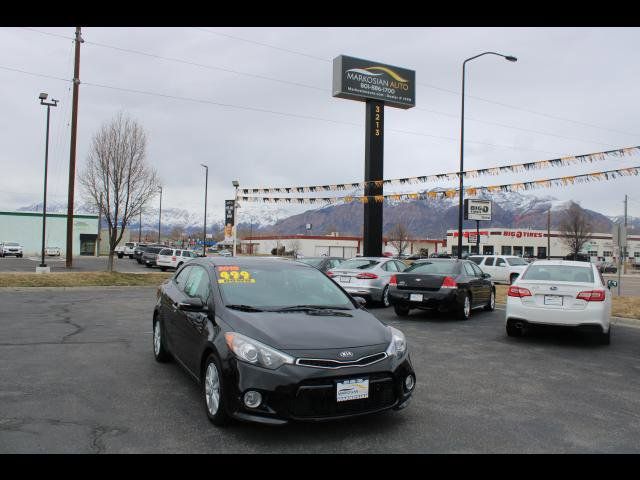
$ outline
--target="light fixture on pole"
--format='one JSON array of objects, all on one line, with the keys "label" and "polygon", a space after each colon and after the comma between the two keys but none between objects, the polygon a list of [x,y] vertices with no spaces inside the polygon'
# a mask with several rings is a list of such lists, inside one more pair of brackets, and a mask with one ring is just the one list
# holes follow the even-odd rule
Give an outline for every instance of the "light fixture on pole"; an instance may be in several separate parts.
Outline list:
[{"label": "light fixture on pole", "polygon": [[203,244],[203,257],[206,257],[206,232],[207,210],[207,202],[208,180],[208,166],[202,163],[200,165],[204,167],[206,169],[205,190],[204,216],[204,221]]},{"label": "light fixture on pole", "polygon": [[235,187],[234,206],[234,214],[233,237],[233,247],[232,256],[236,257],[236,236],[237,228],[236,230],[237,218],[237,210],[238,206],[237,204],[238,192],[239,182],[235,179],[231,184]]},{"label": "light fixture on pole", "polygon": [[[42,227],[41,264],[36,269],[37,272],[41,271],[42,272],[49,270],[44,260],[45,250],[46,215],[47,185],[48,157],[49,142],[50,106],[56,107],[58,102],[59,101],[52,98],[50,102],[45,101],[48,97],[48,93],[39,93],[40,105],[47,106],[46,140],[45,153],[44,183],[43,204]],[[66,255],[72,255],[72,252],[65,252]]]},{"label": "light fixture on pole", "polygon": [[162,186],[159,186],[160,199],[159,208],[159,217],[158,236],[158,244],[162,243],[161,242],[161,223],[162,203],[162,190],[163,192]]},{"label": "light fixture on pole", "polygon": [[502,57],[511,62],[516,62],[518,58],[494,52],[485,52],[469,58],[463,62],[462,85],[462,101],[461,124],[460,151],[459,189],[459,201],[458,224],[458,237],[457,254],[458,258],[462,258],[462,236],[463,214],[463,201],[464,193],[463,186],[464,164],[464,109],[465,87],[465,81],[466,63],[484,55],[494,55]]}]

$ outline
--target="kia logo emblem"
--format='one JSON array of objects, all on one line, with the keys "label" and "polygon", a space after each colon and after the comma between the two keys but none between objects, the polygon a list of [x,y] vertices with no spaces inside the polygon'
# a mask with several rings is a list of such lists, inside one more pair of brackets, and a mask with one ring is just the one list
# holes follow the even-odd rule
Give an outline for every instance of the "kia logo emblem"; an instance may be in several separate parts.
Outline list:
[{"label": "kia logo emblem", "polygon": [[349,358],[353,357],[353,352],[349,351],[341,351],[343,352],[339,352],[338,356],[341,358]]}]

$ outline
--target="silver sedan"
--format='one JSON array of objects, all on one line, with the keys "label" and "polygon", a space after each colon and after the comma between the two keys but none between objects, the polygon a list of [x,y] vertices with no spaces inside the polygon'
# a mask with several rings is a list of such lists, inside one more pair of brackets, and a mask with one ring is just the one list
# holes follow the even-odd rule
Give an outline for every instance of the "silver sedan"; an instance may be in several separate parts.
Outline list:
[{"label": "silver sedan", "polygon": [[404,271],[407,267],[402,261],[385,257],[355,257],[342,263],[337,267],[326,273],[329,276],[353,296],[363,297],[369,301],[379,302],[386,307],[390,304],[388,299],[389,281],[394,274]]}]

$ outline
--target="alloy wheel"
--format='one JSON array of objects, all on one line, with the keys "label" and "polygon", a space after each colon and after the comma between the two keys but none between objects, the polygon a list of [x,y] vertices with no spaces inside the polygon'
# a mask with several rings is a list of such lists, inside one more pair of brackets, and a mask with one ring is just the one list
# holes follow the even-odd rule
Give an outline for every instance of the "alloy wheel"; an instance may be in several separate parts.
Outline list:
[{"label": "alloy wheel", "polygon": [[154,351],[157,357],[160,353],[161,343],[161,333],[160,322],[156,321],[154,325]]},{"label": "alloy wheel", "polygon": [[217,413],[220,399],[220,382],[218,372],[214,363],[212,362],[208,364],[205,376],[205,396],[208,412],[213,416]]},{"label": "alloy wheel", "polygon": [[464,308],[464,312],[465,318],[468,318],[470,315],[471,310],[471,306],[470,301],[468,296],[465,297]]}]

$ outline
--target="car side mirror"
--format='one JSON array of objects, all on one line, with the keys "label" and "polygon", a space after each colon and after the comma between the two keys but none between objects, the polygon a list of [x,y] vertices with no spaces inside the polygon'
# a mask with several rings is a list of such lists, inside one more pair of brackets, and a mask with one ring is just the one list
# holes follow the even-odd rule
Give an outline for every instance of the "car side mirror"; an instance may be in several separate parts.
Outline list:
[{"label": "car side mirror", "polygon": [[482,278],[487,279],[485,278],[490,278],[491,276],[491,275],[487,273],[483,273],[482,276]]},{"label": "car side mirror", "polygon": [[607,285],[607,286],[610,290],[612,287],[616,287],[618,286],[618,282],[615,280],[608,280]]},{"label": "car side mirror", "polygon": [[366,299],[362,297],[358,296],[353,296],[352,298],[358,303],[360,307],[364,308],[366,305]]},{"label": "car side mirror", "polygon": [[197,298],[189,298],[178,303],[178,309],[184,311],[188,311],[205,312],[208,310],[206,305],[201,299],[196,297]]}]

